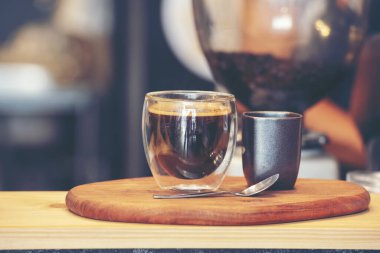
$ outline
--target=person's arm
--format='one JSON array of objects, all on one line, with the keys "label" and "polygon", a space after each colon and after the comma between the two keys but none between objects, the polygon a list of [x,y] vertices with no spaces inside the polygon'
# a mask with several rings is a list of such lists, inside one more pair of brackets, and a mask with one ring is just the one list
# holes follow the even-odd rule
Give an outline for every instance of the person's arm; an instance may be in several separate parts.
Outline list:
[{"label": "person's arm", "polygon": [[326,145],[326,150],[334,156],[341,162],[357,168],[365,168],[366,155],[365,152],[365,147],[359,130],[351,115],[336,105],[328,99],[324,99],[309,109],[304,113],[304,122],[306,128],[326,134],[329,139],[329,144]]}]

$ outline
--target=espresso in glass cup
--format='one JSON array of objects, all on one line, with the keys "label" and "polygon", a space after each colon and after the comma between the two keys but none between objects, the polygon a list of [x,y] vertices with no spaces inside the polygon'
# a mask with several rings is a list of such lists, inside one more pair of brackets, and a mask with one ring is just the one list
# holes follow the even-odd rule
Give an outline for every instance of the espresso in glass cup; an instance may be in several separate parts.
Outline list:
[{"label": "espresso in glass cup", "polygon": [[154,178],[161,188],[166,189],[193,191],[216,190],[222,183],[233,155],[236,143],[237,119],[235,97],[231,94],[207,91],[161,91],[146,94],[144,104],[142,125],[144,149],[148,163]]}]

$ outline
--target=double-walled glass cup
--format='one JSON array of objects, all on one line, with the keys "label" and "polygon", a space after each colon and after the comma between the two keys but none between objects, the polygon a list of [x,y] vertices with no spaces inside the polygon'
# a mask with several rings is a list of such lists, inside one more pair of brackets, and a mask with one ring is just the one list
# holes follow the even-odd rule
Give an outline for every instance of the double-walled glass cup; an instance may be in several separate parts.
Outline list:
[{"label": "double-walled glass cup", "polygon": [[161,91],[146,94],[143,111],[142,127],[144,148],[147,160],[152,173],[158,185],[163,189],[193,191],[216,190],[223,181],[234,152],[236,142],[237,120],[235,97],[230,94],[207,91]]}]

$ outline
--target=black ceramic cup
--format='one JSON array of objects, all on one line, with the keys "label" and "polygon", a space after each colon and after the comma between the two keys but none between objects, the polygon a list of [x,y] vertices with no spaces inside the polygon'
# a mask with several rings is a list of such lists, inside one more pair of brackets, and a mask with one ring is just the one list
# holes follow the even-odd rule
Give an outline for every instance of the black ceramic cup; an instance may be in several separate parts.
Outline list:
[{"label": "black ceramic cup", "polygon": [[243,150],[242,154],[244,175],[248,185],[254,184],[274,174],[279,173],[279,180],[270,188],[279,190],[292,189],[297,179],[299,169],[301,149],[302,115],[297,113],[278,111],[255,111],[253,112],[245,112],[242,117],[243,127],[242,135],[243,143]]}]

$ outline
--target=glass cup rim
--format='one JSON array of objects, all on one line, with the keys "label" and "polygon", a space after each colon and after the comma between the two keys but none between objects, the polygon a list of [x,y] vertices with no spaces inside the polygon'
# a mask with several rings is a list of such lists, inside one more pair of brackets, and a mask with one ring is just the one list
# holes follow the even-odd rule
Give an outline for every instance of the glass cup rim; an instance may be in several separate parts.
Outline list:
[{"label": "glass cup rim", "polygon": [[247,111],[242,114],[243,118],[247,118],[257,120],[295,120],[302,119],[304,115],[295,112],[285,111]]},{"label": "glass cup rim", "polygon": [[[209,103],[216,102],[235,101],[235,96],[232,94],[224,92],[213,91],[191,90],[167,90],[163,91],[157,91],[149,92],[145,95],[145,99],[151,99],[157,101],[176,101],[197,102],[205,102]],[[206,99],[205,98],[201,99],[197,98],[172,98],[164,97],[164,95],[169,95],[172,94],[177,94],[181,95],[192,94],[207,95],[211,97]]]}]

